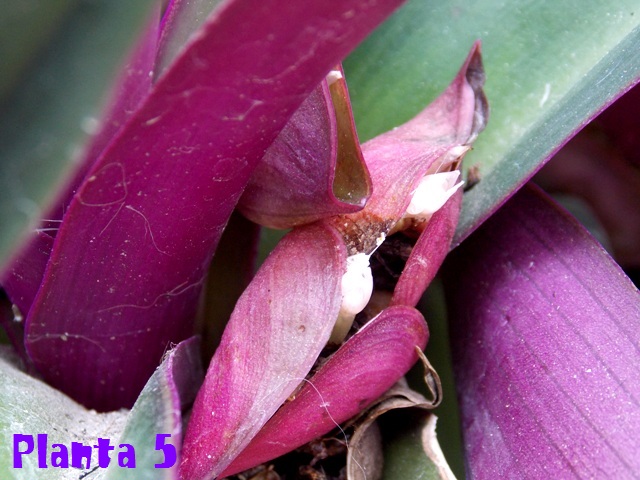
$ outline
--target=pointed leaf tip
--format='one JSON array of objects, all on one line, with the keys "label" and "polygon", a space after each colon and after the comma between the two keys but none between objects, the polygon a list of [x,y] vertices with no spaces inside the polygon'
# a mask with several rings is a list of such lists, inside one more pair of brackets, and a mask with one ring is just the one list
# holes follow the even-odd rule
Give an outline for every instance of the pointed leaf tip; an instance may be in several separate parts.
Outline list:
[{"label": "pointed leaf tip", "polygon": [[474,92],[475,104],[473,125],[471,129],[470,142],[481,132],[486,128],[489,116],[489,104],[483,89],[486,78],[481,52],[481,41],[477,40],[474,44],[470,53],[463,67],[465,73],[465,77],[467,82]]},{"label": "pointed leaf tip", "polygon": [[[381,229],[386,236],[391,229],[402,230],[406,227],[397,224],[405,214],[420,183],[426,175],[455,170],[472,142],[485,125],[487,112],[486,107],[487,103],[482,89],[484,78],[479,43],[476,43],[453,81],[438,98],[410,121],[363,144],[363,153],[370,171],[374,189],[371,197],[362,211],[336,220],[336,228],[344,231],[349,244],[364,243],[356,239],[362,237],[361,231],[372,231],[370,243],[374,245]],[[374,229],[368,228],[372,223],[379,223],[381,227]],[[364,245],[364,251],[372,246]],[[357,237],[352,242],[351,237]]]},{"label": "pointed leaf tip", "polygon": [[362,152],[356,129],[348,90],[343,68],[340,64],[335,71],[339,73],[339,78],[329,85],[337,122],[338,151],[335,176],[332,187],[335,195],[344,202],[362,208],[366,203],[372,192],[372,182]]},{"label": "pointed leaf tip", "polygon": [[371,181],[362,154],[355,129],[345,80],[341,67],[337,67],[310,95],[292,117],[258,164],[239,202],[239,210],[251,220],[267,227],[283,229],[310,223],[320,219],[341,214],[353,213],[362,209],[371,193]]}]

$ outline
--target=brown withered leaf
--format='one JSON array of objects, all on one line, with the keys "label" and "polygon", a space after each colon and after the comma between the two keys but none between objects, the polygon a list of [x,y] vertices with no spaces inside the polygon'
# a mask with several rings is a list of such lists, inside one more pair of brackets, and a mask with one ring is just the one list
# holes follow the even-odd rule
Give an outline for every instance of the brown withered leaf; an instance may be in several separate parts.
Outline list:
[{"label": "brown withered leaf", "polygon": [[420,436],[423,452],[436,468],[439,474],[439,478],[448,479],[454,478],[439,447],[435,433],[435,426],[436,416],[428,412],[440,404],[442,397],[442,389],[440,379],[423,352],[418,350],[418,354],[425,370],[425,382],[431,395],[429,399],[410,388],[404,378],[399,381],[380,398],[375,404],[348,425],[354,430],[347,455],[347,480],[378,480],[382,479],[384,465],[383,456],[383,438],[377,423],[380,416],[393,410],[402,409],[418,409],[425,413],[421,415],[420,428]]}]

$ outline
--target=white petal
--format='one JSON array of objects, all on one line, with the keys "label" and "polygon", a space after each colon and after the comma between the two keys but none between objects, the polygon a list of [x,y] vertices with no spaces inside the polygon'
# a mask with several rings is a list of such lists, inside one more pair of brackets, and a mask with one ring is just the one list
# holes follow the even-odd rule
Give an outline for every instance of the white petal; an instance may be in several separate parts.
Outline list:
[{"label": "white petal", "polygon": [[362,253],[347,257],[347,269],[342,278],[342,290],[343,298],[340,313],[342,315],[352,315],[354,316],[362,311],[369,301],[373,290],[373,280],[371,270],[369,263],[369,255]]},{"label": "white petal", "polygon": [[430,216],[442,207],[451,196],[463,185],[463,181],[457,182],[460,175],[459,171],[455,170],[453,171],[426,175],[421,181],[413,195],[405,216],[420,218],[426,218]]}]

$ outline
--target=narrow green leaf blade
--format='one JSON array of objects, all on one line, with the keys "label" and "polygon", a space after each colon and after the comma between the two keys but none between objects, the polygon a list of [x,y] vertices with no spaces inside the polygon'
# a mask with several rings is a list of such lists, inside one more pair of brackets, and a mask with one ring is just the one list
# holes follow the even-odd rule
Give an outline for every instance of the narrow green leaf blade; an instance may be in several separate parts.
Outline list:
[{"label": "narrow green leaf blade", "polygon": [[[200,359],[199,338],[193,337],[178,345],[166,355],[162,363],[150,378],[129,414],[126,426],[117,444],[129,444],[134,446],[136,454],[135,480],[177,480],[182,436],[182,409],[192,403],[201,384],[204,374]],[[113,460],[105,474],[105,480],[131,480],[131,470],[120,468]],[[156,465],[166,465],[166,467],[156,467]],[[171,466],[172,459],[176,461]]]},{"label": "narrow green leaf blade", "polygon": [[486,92],[492,110],[489,125],[465,160],[467,167],[478,165],[482,181],[466,194],[456,241],[461,241],[571,136],[591,118],[640,78],[640,53],[639,0],[622,0],[614,5],[603,0],[555,2],[548,0],[533,2],[504,2],[496,0],[469,2],[450,0],[441,2],[413,0],[395,15],[351,56],[345,64],[360,137],[364,140],[405,121],[440,92],[473,41],[482,39],[487,81]]},{"label": "narrow green leaf blade", "polygon": [[0,76],[0,104],[6,96],[14,88],[23,74],[27,73],[29,67],[36,56],[48,43],[63,23],[66,17],[79,0],[5,0],[2,5],[2,16],[0,16],[0,63],[3,67]]}]

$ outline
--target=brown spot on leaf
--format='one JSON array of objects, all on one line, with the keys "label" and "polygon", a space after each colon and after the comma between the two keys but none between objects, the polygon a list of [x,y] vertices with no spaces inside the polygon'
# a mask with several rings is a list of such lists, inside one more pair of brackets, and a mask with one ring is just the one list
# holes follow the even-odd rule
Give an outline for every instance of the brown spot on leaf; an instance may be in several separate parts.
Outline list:
[{"label": "brown spot on leaf", "polygon": [[349,256],[359,253],[363,253],[370,254],[377,246],[378,239],[389,232],[395,221],[388,219],[384,219],[379,216],[366,211],[361,211],[356,214],[352,214],[347,216],[339,216],[334,220],[334,224],[344,237]]},{"label": "brown spot on leaf", "polygon": [[480,170],[478,165],[473,165],[467,169],[467,178],[466,183],[464,186],[464,192],[468,191],[471,189],[481,181],[481,175]]}]

